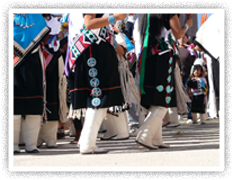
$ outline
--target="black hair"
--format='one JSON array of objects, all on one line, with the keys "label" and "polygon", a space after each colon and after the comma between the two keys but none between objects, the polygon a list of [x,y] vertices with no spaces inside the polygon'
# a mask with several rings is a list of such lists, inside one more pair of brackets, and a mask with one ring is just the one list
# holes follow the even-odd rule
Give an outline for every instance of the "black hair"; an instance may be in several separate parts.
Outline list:
[{"label": "black hair", "polygon": [[52,14],[42,14],[42,15],[45,19],[50,20],[52,18]]},{"label": "black hair", "polygon": [[201,71],[201,75],[199,76],[203,76],[203,68],[200,64],[196,64],[195,66],[194,64],[193,72],[193,74],[195,70],[200,70]]},{"label": "black hair", "polygon": [[[159,41],[160,36],[162,31],[164,27],[164,19],[163,14],[150,14],[150,23],[149,34],[149,38],[148,47],[152,47],[158,43]],[[139,26],[139,30],[141,38],[141,44],[142,42],[143,44],[145,35],[147,23],[147,14],[139,14],[138,16]]]},{"label": "black hair", "polygon": [[195,43],[196,36],[190,36],[188,43],[190,44],[192,43],[196,44]]}]

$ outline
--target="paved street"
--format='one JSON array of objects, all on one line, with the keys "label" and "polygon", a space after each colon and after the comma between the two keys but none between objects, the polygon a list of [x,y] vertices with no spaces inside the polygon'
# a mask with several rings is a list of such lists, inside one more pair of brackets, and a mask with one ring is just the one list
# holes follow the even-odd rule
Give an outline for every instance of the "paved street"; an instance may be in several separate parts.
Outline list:
[{"label": "paved street", "polygon": [[[150,150],[146,148],[139,146],[135,143],[135,137],[131,137],[127,140],[117,141],[110,140],[106,141],[102,141],[98,138],[97,143],[98,146],[109,150],[109,154],[95,155],[80,155],[79,150],[76,145],[69,143],[75,138],[67,136],[63,139],[58,139],[58,147],[55,149],[48,149],[44,144],[40,149],[40,153],[36,154],[29,154],[24,151],[23,146],[20,154],[14,155],[13,159],[15,168],[20,167],[20,168],[27,167],[72,167],[77,166],[81,167],[94,166],[103,167],[101,166],[114,167],[122,167],[126,166],[131,167],[135,167],[146,166],[151,167],[155,166],[160,167],[174,167],[178,168],[182,166],[181,171],[186,167],[203,167],[220,168],[220,149],[219,119],[215,119],[207,120],[205,125],[186,125],[186,119],[185,119],[180,122],[180,126],[176,128],[163,128],[163,141],[171,146],[169,149]],[[99,134],[98,137],[101,137],[104,134]],[[180,130],[182,134],[177,134]]]}]

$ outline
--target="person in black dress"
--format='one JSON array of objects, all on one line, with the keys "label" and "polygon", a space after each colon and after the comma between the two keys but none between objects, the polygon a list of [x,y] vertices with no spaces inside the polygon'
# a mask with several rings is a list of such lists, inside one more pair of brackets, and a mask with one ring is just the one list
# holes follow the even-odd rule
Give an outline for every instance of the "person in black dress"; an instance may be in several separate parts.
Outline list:
[{"label": "person in black dress", "polygon": [[136,138],[136,142],[141,145],[150,149],[166,148],[170,146],[162,143],[162,120],[167,112],[167,108],[172,107],[176,107],[176,101],[174,70],[178,52],[176,45],[176,40],[182,37],[188,28],[192,26],[192,19],[186,19],[184,26],[180,26],[178,15],[174,14],[139,14],[134,29],[134,35],[136,55],[138,56],[139,62],[138,67],[140,75],[139,79],[141,95],[141,105],[148,109],[150,111],[141,127],[140,128]]},{"label": "person in black dress", "polygon": [[116,20],[122,20],[126,18],[126,14],[117,14],[110,16],[107,14],[83,14],[83,28],[81,29],[81,33],[74,37],[70,47],[69,72],[69,81],[71,100],[72,106],[74,110],[85,108],[87,108],[86,113],[85,120],[79,141],[80,151],[81,154],[98,153],[107,153],[107,150],[101,149],[96,146],[96,140],[99,128],[104,118],[106,117],[107,109],[113,106],[122,106],[124,103],[120,82],[118,68],[118,60],[115,52],[118,51],[118,47],[114,39],[110,24],[114,24]]}]

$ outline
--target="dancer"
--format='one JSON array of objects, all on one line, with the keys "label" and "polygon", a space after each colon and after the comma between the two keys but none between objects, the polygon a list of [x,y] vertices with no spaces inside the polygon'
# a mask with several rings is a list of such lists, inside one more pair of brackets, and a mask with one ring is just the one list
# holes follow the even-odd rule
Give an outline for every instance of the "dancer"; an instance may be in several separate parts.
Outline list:
[{"label": "dancer", "polygon": [[118,60],[116,54],[117,49],[115,49],[116,45],[114,42],[114,35],[110,24],[114,24],[116,20],[122,20],[126,18],[126,14],[116,14],[112,16],[107,14],[83,14],[83,18],[78,19],[77,15],[73,17],[71,12],[70,19],[74,25],[76,20],[81,25],[81,31],[74,35],[73,41],[71,42],[69,55],[70,57],[67,69],[69,69],[69,79],[71,99],[73,109],[75,110],[87,107],[84,124],[79,141],[80,149],[80,154],[101,153],[106,153],[109,151],[96,147],[96,140],[98,131],[103,120],[106,116],[108,108],[114,106],[123,106],[124,100],[121,89],[119,73],[118,72]]},{"label": "dancer", "polygon": [[44,110],[44,105],[45,101],[44,96],[44,88],[45,79],[44,68],[44,64],[42,52],[40,45],[42,41],[47,35],[50,31],[42,15],[40,14],[15,14],[14,23],[14,153],[19,153],[20,151],[18,146],[19,142],[20,127],[22,122],[23,130],[23,134],[25,145],[25,149],[27,153],[38,153],[39,151],[37,148],[37,140]]},{"label": "dancer", "polygon": [[[68,109],[66,103],[66,95],[59,96],[62,92],[63,88],[61,88],[61,84],[64,84],[66,90],[66,77],[63,75],[64,71],[64,63],[62,50],[66,45],[67,41],[67,37],[65,37],[66,33],[67,33],[67,29],[61,29],[62,25],[59,21],[50,14],[42,14],[45,19],[48,27],[52,30],[46,39],[49,39],[45,42],[43,54],[45,58],[46,88],[46,108],[47,112],[45,118],[46,120],[41,126],[40,134],[38,140],[38,147],[42,146],[43,142],[45,142],[48,148],[54,148],[58,146],[56,145],[57,139],[57,133],[59,121],[63,121],[61,111],[66,111],[62,113],[67,115]],[[62,104],[64,108],[60,108]]]},{"label": "dancer", "polygon": [[178,39],[184,35],[188,28],[192,26],[192,19],[186,19],[184,26],[180,27],[178,15],[174,14],[139,14],[135,23],[134,32],[135,48],[139,61],[138,67],[140,75],[139,77],[140,81],[141,104],[150,111],[140,129],[136,138],[136,142],[141,145],[150,149],[167,148],[170,146],[165,144],[162,142],[162,120],[167,112],[167,107],[176,107],[176,98],[174,72],[177,51],[175,38]]},{"label": "dancer", "polygon": [[122,87],[122,91],[126,104],[122,107],[114,107],[110,108],[110,112],[114,112],[114,114],[108,114],[106,119],[104,122],[105,128],[106,126],[107,131],[101,139],[102,140],[112,139],[113,140],[120,140],[127,139],[129,138],[129,134],[127,116],[126,110],[127,110],[132,107],[132,102],[134,102],[136,110],[138,110],[138,115],[140,108],[140,99],[138,89],[136,85],[135,86],[135,81],[131,72],[130,71],[126,57],[125,57],[127,52],[131,51],[134,47],[127,37],[123,32],[122,27],[122,21],[118,21],[114,24],[116,40],[117,44],[117,50],[118,66],[120,77],[120,82]]}]

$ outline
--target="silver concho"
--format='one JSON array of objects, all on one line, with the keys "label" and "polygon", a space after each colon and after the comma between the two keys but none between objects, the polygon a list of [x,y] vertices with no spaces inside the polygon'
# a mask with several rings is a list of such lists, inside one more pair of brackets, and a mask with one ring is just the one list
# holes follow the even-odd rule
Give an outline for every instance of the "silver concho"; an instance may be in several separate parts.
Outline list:
[{"label": "silver concho", "polygon": [[91,68],[89,71],[89,75],[92,77],[96,77],[98,73],[97,69],[95,68]]},{"label": "silver concho", "polygon": [[88,59],[87,63],[89,67],[93,67],[97,64],[97,60],[94,58],[92,57]]},{"label": "silver concho", "polygon": [[95,107],[100,105],[101,101],[99,98],[95,98],[93,99],[92,100],[92,105]]},{"label": "silver concho", "polygon": [[92,95],[95,96],[99,96],[103,93],[102,92],[100,88],[93,88],[92,91]]},{"label": "silver concho", "polygon": [[99,84],[99,79],[97,78],[93,78],[95,79],[91,79],[90,82],[91,86],[93,87],[97,87]]}]

